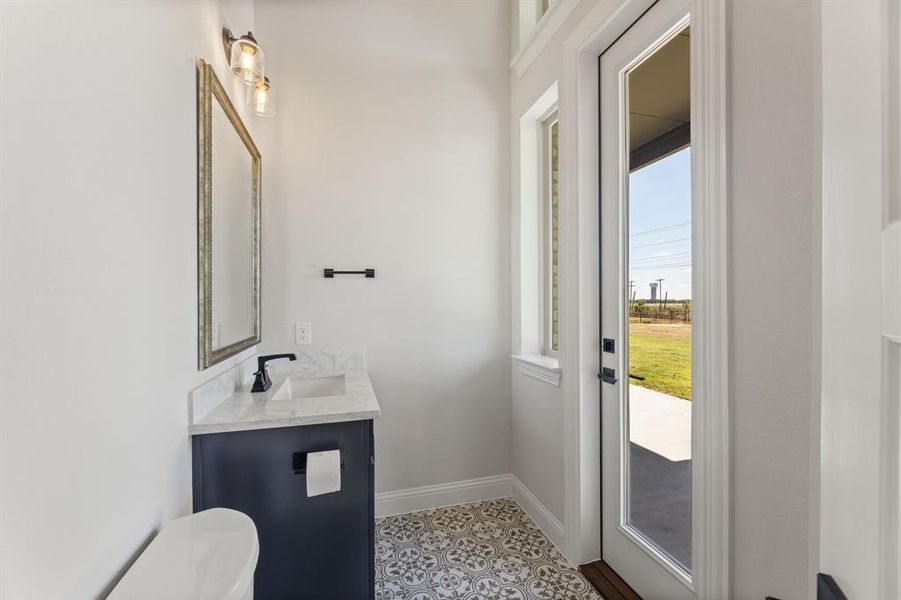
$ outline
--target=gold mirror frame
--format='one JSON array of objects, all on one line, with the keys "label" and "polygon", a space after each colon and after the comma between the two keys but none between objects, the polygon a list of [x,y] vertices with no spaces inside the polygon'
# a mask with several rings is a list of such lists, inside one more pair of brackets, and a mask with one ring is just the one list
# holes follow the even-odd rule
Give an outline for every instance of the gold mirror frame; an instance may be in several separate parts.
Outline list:
[{"label": "gold mirror frame", "polygon": [[[197,60],[197,103],[198,125],[197,129],[198,187],[198,351],[199,370],[203,370],[261,342],[260,286],[261,258],[261,156],[258,150],[211,66],[202,59]],[[212,101],[214,96],[247,149],[252,159],[252,314],[253,334],[249,337],[217,349],[212,348],[212,299],[213,275],[212,218],[213,214],[212,179]]]}]

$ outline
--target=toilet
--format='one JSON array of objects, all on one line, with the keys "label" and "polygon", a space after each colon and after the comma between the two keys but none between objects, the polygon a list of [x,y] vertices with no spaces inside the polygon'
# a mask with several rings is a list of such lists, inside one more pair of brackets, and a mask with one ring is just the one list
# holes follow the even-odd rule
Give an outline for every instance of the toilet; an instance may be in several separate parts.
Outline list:
[{"label": "toilet", "polygon": [[259,543],[255,525],[247,515],[231,509],[214,508],[173,520],[165,526],[138,558],[109,595],[107,600],[253,600],[253,577],[259,553]]}]

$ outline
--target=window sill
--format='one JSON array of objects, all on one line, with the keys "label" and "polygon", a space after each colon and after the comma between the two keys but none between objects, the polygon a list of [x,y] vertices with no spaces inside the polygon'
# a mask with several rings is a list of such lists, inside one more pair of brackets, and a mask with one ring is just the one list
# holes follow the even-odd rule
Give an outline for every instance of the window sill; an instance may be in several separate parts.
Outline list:
[{"label": "window sill", "polygon": [[559,365],[559,359],[542,355],[513,355],[512,358],[516,360],[520,372],[526,375],[555,386],[559,387],[562,375],[562,371]]},{"label": "window sill", "polygon": [[516,74],[517,78],[521,78],[526,71],[541,53],[572,12],[579,4],[580,0],[560,0],[553,5],[548,10],[539,20],[529,38],[525,43],[520,45],[520,49],[512,60],[510,66]]}]

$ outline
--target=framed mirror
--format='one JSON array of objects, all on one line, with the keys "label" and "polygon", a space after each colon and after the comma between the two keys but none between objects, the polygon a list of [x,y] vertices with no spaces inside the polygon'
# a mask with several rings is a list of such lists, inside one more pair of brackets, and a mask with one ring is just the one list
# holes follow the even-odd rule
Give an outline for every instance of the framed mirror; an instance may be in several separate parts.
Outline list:
[{"label": "framed mirror", "polygon": [[261,342],[260,289],[261,203],[261,156],[236,110],[211,66],[200,58],[197,63],[198,147],[198,366],[202,370]]}]

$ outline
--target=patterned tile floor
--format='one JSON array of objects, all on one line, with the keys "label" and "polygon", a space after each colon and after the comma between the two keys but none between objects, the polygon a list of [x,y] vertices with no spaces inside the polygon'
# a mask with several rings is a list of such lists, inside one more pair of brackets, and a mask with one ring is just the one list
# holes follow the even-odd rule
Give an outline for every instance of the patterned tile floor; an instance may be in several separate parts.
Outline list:
[{"label": "patterned tile floor", "polygon": [[600,596],[578,571],[571,568],[556,548],[512,498],[506,498],[448,507],[380,519],[376,521],[376,600],[600,600]]}]

